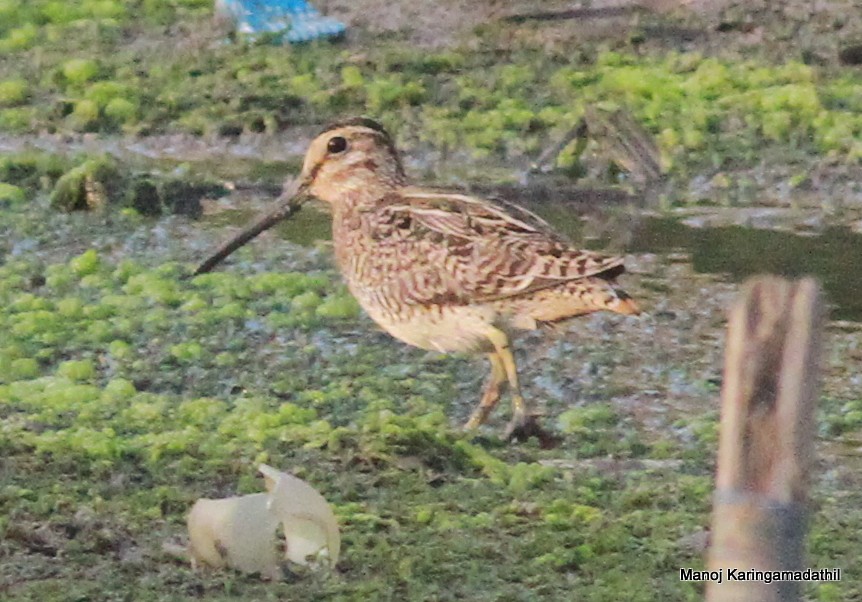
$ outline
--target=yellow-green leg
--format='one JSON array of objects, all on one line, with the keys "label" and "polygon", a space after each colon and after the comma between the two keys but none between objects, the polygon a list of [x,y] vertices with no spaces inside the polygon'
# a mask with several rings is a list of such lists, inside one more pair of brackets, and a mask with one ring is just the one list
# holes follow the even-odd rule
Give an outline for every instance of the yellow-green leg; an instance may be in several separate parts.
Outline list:
[{"label": "yellow-green leg", "polygon": [[471,430],[476,428],[485,422],[502,395],[508,387],[507,374],[504,363],[500,356],[495,352],[490,352],[488,356],[491,369],[487,383],[484,389],[482,397],[479,403],[474,410],[470,418],[464,425],[464,430]]},{"label": "yellow-green leg", "polygon": [[516,363],[508,342],[507,337],[505,347],[501,346],[498,352],[503,363],[511,392],[512,417],[504,433],[505,439],[519,439],[528,437],[537,426],[535,414],[529,410],[528,406],[522,395],[518,379]]},{"label": "yellow-green leg", "polygon": [[[521,393],[518,379],[516,363],[512,352],[508,337],[505,332],[489,326],[487,337],[493,346],[511,392],[512,400],[512,418],[505,432],[505,439],[525,439],[531,436],[537,436],[543,445],[552,441],[551,437],[545,433],[537,423],[536,416],[529,408]],[[492,359],[492,376],[495,369]]]}]

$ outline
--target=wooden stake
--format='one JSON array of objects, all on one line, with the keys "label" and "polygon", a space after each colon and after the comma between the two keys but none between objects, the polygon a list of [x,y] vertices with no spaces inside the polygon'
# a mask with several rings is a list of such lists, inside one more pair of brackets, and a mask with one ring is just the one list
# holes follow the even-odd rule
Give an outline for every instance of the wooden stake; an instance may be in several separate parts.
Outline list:
[{"label": "wooden stake", "polygon": [[726,349],[717,476],[708,571],[721,571],[722,583],[710,581],[707,587],[707,602],[783,602],[800,600],[799,582],[760,579],[740,581],[730,579],[735,571],[802,571],[807,509],[807,493],[813,454],[814,410],[818,387],[818,365],[822,310],[818,286],[811,278],[792,283],[778,277],[759,277],[751,280],[731,312]]}]

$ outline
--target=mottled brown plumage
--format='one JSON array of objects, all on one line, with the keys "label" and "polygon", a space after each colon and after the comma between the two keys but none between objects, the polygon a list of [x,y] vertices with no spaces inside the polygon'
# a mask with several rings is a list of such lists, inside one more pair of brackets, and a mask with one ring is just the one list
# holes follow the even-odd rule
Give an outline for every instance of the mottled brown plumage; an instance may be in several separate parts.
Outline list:
[{"label": "mottled brown plumage", "polygon": [[315,197],[332,205],[335,258],[349,288],[366,312],[391,335],[414,346],[446,352],[467,351],[488,353],[492,373],[479,404],[466,426],[471,429],[484,422],[506,388],[512,388],[513,416],[507,435],[522,436],[541,432],[521,395],[507,333],[514,329],[528,329],[604,309],[628,315],[640,313],[636,305],[613,281],[624,271],[622,259],[574,249],[543,220],[521,207],[460,194],[409,185],[392,139],[379,124],[363,118],[332,124],[310,144],[297,187],[280,205],[221,247],[197,271],[207,271],[227,254],[275,222],[292,214],[306,196]]}]

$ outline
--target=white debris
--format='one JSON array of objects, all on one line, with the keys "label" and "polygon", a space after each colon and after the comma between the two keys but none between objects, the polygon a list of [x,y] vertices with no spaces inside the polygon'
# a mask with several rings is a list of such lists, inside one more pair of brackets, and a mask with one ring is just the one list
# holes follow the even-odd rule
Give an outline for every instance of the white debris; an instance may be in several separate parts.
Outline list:
[{"label": "white debris", "polygon": [[205,565],[216,568],[231,567],[249,573],[259,573],[269,579],[279,579],[283,576],[275,536],[280,523],[283,527],[285,542],[285,557],[292,562],[313,567],[324,565],[335,567],[340,551],[340,535],[335,517],[329,505],[320,493],[303,480],[265,465],[260,465],[260,471],[264,476],[268,492],[221,499],[199,499],[193,506],[188,518],[189,550],[193,566]]}]

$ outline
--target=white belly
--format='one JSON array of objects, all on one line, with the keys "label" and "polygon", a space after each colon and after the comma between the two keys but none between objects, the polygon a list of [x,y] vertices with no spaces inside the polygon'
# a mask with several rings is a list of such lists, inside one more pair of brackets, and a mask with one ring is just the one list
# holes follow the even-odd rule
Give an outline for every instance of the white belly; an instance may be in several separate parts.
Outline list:
[{"label": "white belly", "polygon": [[473,352],[490,350],[492,347],[487,335],[497,316],[497,312],[489,305],[474,307],[443,307],[417,308],[394,317],[373,311],[367,311],[373,320],[394,337],[416,347],[443,352]]}]

